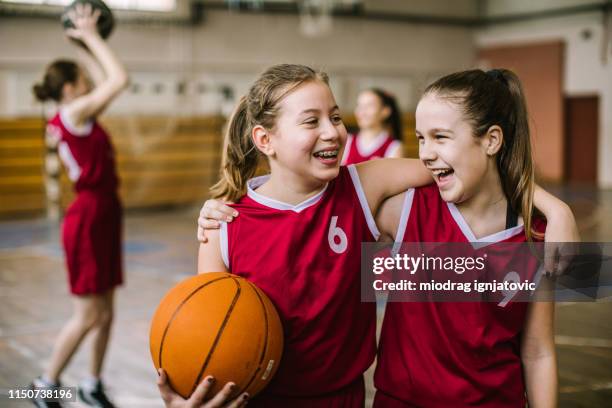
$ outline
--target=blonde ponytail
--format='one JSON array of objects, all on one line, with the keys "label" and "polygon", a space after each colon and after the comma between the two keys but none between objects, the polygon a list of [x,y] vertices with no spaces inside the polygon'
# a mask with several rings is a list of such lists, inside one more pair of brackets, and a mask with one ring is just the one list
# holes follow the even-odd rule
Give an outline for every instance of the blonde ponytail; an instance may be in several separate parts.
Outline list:
[{"label": "blonde ponytail", "polygon": [[221,167],[221,179],[210,189],[212,197],[229,201],[235,201],[241,197],[246,193],[246,182],[254,175],[257,168],[260,154],[253,143],[250,132],[252,128],[248,116],[246,97],[242,97],[238,105],[230,118],[225,135]]}]

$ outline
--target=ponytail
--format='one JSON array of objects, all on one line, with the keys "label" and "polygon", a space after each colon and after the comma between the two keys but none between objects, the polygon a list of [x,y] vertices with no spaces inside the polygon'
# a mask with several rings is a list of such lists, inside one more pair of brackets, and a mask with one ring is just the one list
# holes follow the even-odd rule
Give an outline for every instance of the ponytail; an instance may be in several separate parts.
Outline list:
[{"label": "ponytail", "polygon": [[529,241],[534,236],[539,239],[543,238],[542,234],[532,230],[533,222],[532,218],[534,209],[533,198],[535,187],[535,174],[532,156],[528,116],[525,97],[519,78],[512,71],[502,69],[493,71],[495,75],[499,75],[509,90],[513,108],[509,113],[508,124],[509,130],[514,133],[509,136],[507,144],[504,136],[505,149],[502,149],[497,161],[497,166],[505,193],[512,208],[523,217],[525,233]]},{"label": "ponytail", "polygon": [[228,124],[224,140],[224,149],[222,157],[221,172],[221,178],[210,190],[213,198],[222,199],[229,201],[235,201],[245,195],[247,187],[246,184],[249,179],[254,176],[257,169],[260,154],[253,142],[251,136],[250,131],[252,127],[249,122],[246,97],[243,96],[231,117]]},{"label": "ponytail", "polygon": [[37,100],[42,102],[45,101],[50,98],[49,92],[42,82],[41,84],[35,84],[32,89],[33,92]]},{"label": "ponytail", "polygon": [[42,82],[34,85],[32,90],[36,99],[42,102],[50,99],[56,102],[60,102],[63,96],[62,94],[64,85],[69,82],[73,84],[77,82],[79,73],[79,67],[75,62],[68,60],[57,60],[48,66]]}]

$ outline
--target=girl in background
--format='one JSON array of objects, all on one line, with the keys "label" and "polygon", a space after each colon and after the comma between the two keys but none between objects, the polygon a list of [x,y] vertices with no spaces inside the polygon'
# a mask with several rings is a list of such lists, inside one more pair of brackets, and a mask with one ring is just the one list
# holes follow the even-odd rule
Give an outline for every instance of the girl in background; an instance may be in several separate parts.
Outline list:
[{"label": "girl in background", "polygon": [[[90,376],[80,384],[78,393],[82,401],[89,405],[103,407],[113,407],[106,395],[101,379],[102,366],[110,335],[113,318],[114,289],[123,282],[121,238],[122,234],[122,210],[117,191],[118,183],[114,154],[109,136],[96,119],[128,84],[128,76],[123,66],[95,29],[99,11],[92,11],[91,6],[78,4],[70,15],[75,27],[66,31],[67,36],[84,44],[88,50],[80,52],[85,56],[84,67],[71,60],[57,60],[48,66],[42,82],[32,89],[39,101],[54,100],[58,105],[58,113],[48,122],[47,133],[59,142],[58,151],[76,191],[76,198],[66,212],[62,227],[62,237],[74,310],[71,318],[62,329],[55,343],[50,362],[42,375],[33,381],[32,387],[36,389],[52,389],[60,385],[60,376],[86,335],[93,336],[93,347],[91,351]],[[58,403],[35,398],[34,403],[40,407],[60,407]],[[91,84],[85,69],[89,71],[94,84]]]},{"label": "girl in background", "polygon": [[349,134],[344,154],[342,158],[342,164],[351,164],[358,163],[376,158],[402,157],[402,118],[395,99],[392,95],[378,88],[371,88],[359,93],[355,114],[359,129],[357,135]]}]

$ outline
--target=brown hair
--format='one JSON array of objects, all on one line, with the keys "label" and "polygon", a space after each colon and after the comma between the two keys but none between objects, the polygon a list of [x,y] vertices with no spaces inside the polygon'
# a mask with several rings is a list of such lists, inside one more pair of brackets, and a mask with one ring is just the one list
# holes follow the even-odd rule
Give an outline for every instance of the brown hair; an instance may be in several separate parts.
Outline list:
[{"label": "brown hair", "polygon": [[62,92],[64,84],[69,83],[73,84],[77,82],[79,73],[79,66],[74,61],[68,60],[56,60],[47,67],[42,83],[35,84],[32,89],[34,94],[39,101],[45,101],[49,99],[59,102],[62,98]]},{"label": "brown hair", "polygon": [[512,209],[523,217],[526,237],[529,241],[534,236],[540,238],[542,234],[532,231],[533,199],[535,180],[531,148],[527,108],[522,87],[518,78],[512,71],[504,69],[494,69],[489,71],[472,70],[455,73],[441,78],[426,88],[425,93],[433,93],[460,105],[464,115],[471,123],[476,137],[483,137],[491,126],[497,125],[503,130],[503,141],[501,149],[496,156],[497,168],[500,175],[503,190]]},{"label": "brown hair", "polygon": [[260,125],[267,129],[274,129],[279,110],[278,104],[289,93],[302,84],[311,81],[320,81],[328,85],[328,75],[303,65],[287,64],[279,64],[271,67],[261,74],[249,90],[247,94],[241,98],[229,121],[225,136],[224,148],[221,167],[221,180],[211,188],[211,194],[213,198],[220,198],[231,201],[235,201],[246,193],[246,183],[256,172],[261,154],[254,144],[251,133],[254,126]]},{"label": "brown hair", "polygon": [[388,129],[392,138],[396,140],[402,141],[403,137],[403,130],[401,112],[399,109],[396,99],[392,94],[379,88],[370,88],[366,90],[375,94],[379,99],[383,107],[389,107],[390,112],[389,116],[384,120],[384,124]]}]

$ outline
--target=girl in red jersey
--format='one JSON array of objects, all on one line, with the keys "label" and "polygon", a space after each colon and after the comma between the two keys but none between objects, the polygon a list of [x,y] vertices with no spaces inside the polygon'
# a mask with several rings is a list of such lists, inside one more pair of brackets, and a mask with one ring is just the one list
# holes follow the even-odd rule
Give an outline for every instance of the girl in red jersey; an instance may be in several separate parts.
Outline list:
[{"label": "girl in red jersey", "polygon": [[[519,80],[512,72],[505,70],[480,71],[473,70],[442,77],[427,88],[416,110],[416,133],[419,140],[419,156],[434,178],[436,184],[410,190],[385,211],[387,217],[379,222],[382,230],[397,230],[396,242],[471,242],[481,248],[492,243],[527,242],[543,230],[542,221],[533,218],[534,175],[526,106]],[[530,407],[555,407],[557,403],[556,361],[553,334],[553,302],[514,302],[504,303],[459,303],[389,302],[387,308],[379,345],[379,357],[375,377],[377,391],[374,406],[384,408],[423,406],[434,407],[524,407],[527,401]],[[576,229],[570,228],[555,237],[567,241],[578,240]],[[548,219],[548,228],[556,228],[557,219]],[[522,257],[516,256],[505,259],[509,265]],[[574,221],[571,212],[565,212],[568,221]],[[437,223],[425,222],[433,217]]]},{"label": "girl in red jersey", "polygon": [[[413,185],[421,185],[430,181],[430,176],[418,160],[396,159],[370,161],[356,166],[339,167],[347,135],[326,75],[304,66],[284,64],[272,67],[263,73],[240,103],[229,122],[222,169],[223,178],[212,190],[215,197],[236,201],[235,207],[242,215],[219,231],[211,232],[209,241],[200,247],[198,272],[229,271],[249,279],[266,292],[277,308],[285,329],[285,349],[278,371],[268,388],[250,402],[253,407],[362,407],[364,403],[363,373],[374,361],[376,312],[374,303],[362,303],[360,297],[360,242],[377,240],[379,234],[373,217],[384,198],[398,193]],[[159,383],[162,395],[169,405],[189,404],[168,389],[164,379]],[[266,156],[271,172],[268,176],[253,178],[260,158]]]},{"label": "girl in red jersey", "polygon": [[402,157],[402,146],[401,142],[403,134],[401,113],[398,108],[395,98],[390,94],[378,88],[372,88],[361,92],[358,97],[355,115],[359,128],[359,134],[349,134],[341,163],[346,165],[358,163],[376,158]]},{"label": "girl in red jersey", "polygon": [[[34,86],[35,96],[42,101],[50,99],[58,103],[58,113],[48,122],[47,133],[59,142],[59,154],[75,187],[77,197],[67,210],[63,224],[62,235],[71,292],[73,296],[74,311],[72,317],[60,332],[48,366],[42,376],[33,381],[33,388],[52,388],[58,386],[61,374],[83,339],[90,332],[93,338],[93,348],[91,356],[90,377],[80,384],[79,395],[85,403],[97,406],[111,407],[100,380],[102,365],[110,334],[113,311],[113,295],[115,287],[122,283],[121,228],[122,211],[117,192],[118,181],[110,138],[95,119],[128,83],[127,72],[95,28],[100,11],[92,11],[91,6],[77,5],[70,15],[75,27],[65,33],[72,39],[78,40],[88,48],[82,51],[84,62],[94,81],[91,87],[83,67],[72,61],[60,60],[53,62],[47,69],[42,83]],[[42,407],[59,407],[59,403],[36,398],[35,404]]]}]

